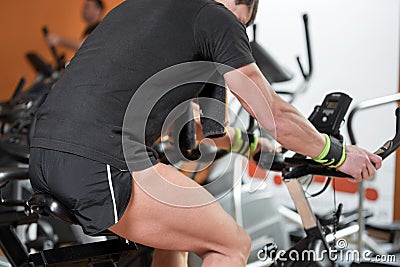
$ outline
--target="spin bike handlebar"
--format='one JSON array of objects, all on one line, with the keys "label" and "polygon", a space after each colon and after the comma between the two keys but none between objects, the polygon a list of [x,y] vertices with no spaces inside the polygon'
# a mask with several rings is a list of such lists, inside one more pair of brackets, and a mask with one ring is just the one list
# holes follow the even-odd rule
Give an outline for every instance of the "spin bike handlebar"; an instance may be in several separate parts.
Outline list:
[{"label": "spin bike handlebar", "polygon": [[[309,175],[319,175],[333,177],[352,178],[349,175],[331,168],[325,167],[325,166],[310,159],[295,156],[291,158],[285,158],[280,154],[276,154],[271,163],[271,153],[264,153],[257,153],[253,158],[262,166],[271,166],[269,169],[273,171],[281,171],[284,179],[294,179]],[[396,118],[396,133],[393,139],[388,141],[374,153],[379,156],[384,160],[400,146],[400,108],[397,108],[395,112]]]},{"label": "spin bike handlebar", "polygon": [[[63,55],[59,55],[55,46],[51,45],[49,47],[52,55],[55,61],[56,61],[57,67],[56,65],[56,70],[61,70],[64,66],[65,62],[64,61],[64,57]],[[48,28],[45,26],[42,27],[42,32],[45,37],[47,37],[49,33],[49,32]]]}]

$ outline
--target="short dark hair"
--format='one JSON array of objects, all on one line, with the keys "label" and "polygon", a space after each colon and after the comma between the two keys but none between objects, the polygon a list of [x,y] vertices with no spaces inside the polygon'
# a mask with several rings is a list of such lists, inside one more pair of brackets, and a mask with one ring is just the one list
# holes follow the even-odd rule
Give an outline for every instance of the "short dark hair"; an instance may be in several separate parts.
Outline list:
[{"label": "short dark hair", "polygon": [[89,0],[87,1],[91,1],[95,2],[98,7],[99,8],[103,11],[105,7],[104,2],[101,0]]},{"label": "short dark hair", "polygon": [[257,14],[259,2],[259,0],[236,0],[236,5],[243,4],[247,5],[252,11],[250,19],[248,23],[246,23],[246,27],[247,27],[253,24],[255,20]]}]

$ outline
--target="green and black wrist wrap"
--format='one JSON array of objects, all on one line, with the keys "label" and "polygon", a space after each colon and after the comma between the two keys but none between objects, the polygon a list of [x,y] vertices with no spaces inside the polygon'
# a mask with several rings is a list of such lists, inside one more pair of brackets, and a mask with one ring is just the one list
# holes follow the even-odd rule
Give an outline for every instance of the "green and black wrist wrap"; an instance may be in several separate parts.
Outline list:
[{"label": "green and black wrist wrap", "polygon": [[243,132],[238,128],[234,128],[235,133],[235,137],[229,152],[232,152],[240,154],[244,156],[248,157],[256,150],[258,143],[258,137],[253,134],[250,134]]},{"label": "green and black wrist wrap", "polygon": [[322,134],[325,138],[326,142],[325,146],[323,150],[319,156],[315,158],[313,158],[313,160],[326,166],[330,168],[336,168],[340,166],[345,161],[346,157],[346,151],[344,143],[343,143],[336,138],[328,135],[326,134]]}]

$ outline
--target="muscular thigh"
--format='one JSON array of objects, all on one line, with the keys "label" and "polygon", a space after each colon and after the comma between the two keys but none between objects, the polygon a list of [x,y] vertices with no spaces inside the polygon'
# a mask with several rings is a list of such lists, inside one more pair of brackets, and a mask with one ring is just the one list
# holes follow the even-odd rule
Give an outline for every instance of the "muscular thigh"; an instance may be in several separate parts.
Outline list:
[{"label": "muscular thigh", "polygon": [[133,173],[134,183],[131,199],[126,211],[120,221],[109,229],[121,236],[133,241],[157,248],[182,251],[193,251],[200,255],[216,248],[223,250],[226,245],[235,241],[239,228],[233,219],[226,213],[215,199],[202,187],[173,168],[162,164],[158,164],[152,168],[142,171]]}]

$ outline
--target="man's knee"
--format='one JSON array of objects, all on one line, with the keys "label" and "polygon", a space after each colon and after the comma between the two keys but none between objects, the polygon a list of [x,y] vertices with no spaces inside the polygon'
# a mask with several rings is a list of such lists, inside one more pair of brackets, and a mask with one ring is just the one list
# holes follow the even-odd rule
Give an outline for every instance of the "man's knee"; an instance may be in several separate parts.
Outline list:
[{"label": "man's knee", "polygon": [[237,234],[232,233],[232,238],[229,243],[229,247],[227,247],[227,251],[226,253],[229,258],[234,262],[242,264],[246,263],[248,258],[250,254],[251,246],[251,239],[249,235],[240,227],[238,225],[238,229],[236,233]]},{"label": "man's knee", "polygon": [[243,229],[239,227],[239,231],[238,242],[236,248],[238,253],[239,252],[240,253],[239,257],[245,259],[246,261],[250,254],[251,246],[252,242],[250,237]]},{"label": "man's knee", "polygon": [[217,246],[219,249],[210,250],[202,255],[198,255],[203,259],[203,263],[209,264],[213,266],[245,266],[250,253],[251,245],[251,240],[249,236],[242,228],[238,227],[238,232],[232,232],[232,238],[227,243],[223,244],[224,247]]}]

